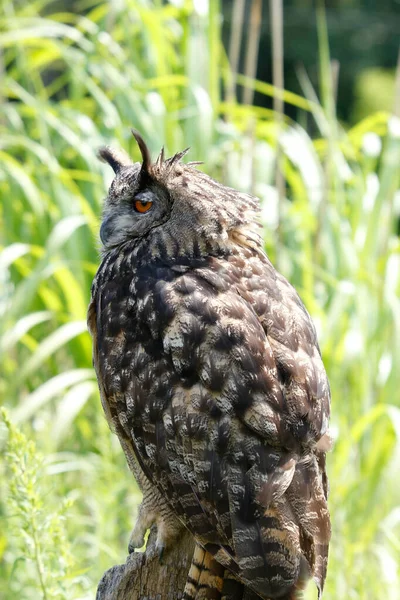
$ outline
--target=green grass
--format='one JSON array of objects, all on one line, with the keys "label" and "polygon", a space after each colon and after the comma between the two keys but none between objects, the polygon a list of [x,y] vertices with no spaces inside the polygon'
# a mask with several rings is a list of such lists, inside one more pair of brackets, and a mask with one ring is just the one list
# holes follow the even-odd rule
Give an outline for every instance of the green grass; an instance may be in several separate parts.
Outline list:
[{"label": "green grass", "polygon": [[[98,147],[107,142],[122,146],[139,158],[129,127],[138,128],[155,153],[165,144],[168,154],[191,145],[190,160],[204,160],[204,170],[234,187],[253,191],[261,198],[266,247],[270,256],[298,290],[317,323],[322,352],[332,387],[332,428],[337,442],[329,458],[333,534],[325,598],[400,599],[400,494],[398,462],[400,458],[400,243],[396,232],[400,208],[400,121],[386,113],[373,114],[346,132],[335,118],[324,13],[319,14],[321,90],[313,91],[305,73],[300,72],[304,98],[285,92],[284,100],[298,107],[300,124],[314,119],[320,134],[312,140],[306,129],[286,118],[281,136],[281,165],[286,181],[286,196],[279,205],[274,183],[277,130],[272,110],[226,102],[223,85],[229,80],[228,62],[220,41],[219,3],[211,0],[209,12],[196,13],[189,1],[170,3],[130,0],[122,3],[82,0],[75,5],[82,16],[55,12],[47,0],[25,3],[3,0],[0,33],[0,68],[4,73],[0,94],[0,290],[0,395],[14,424],[26,435],[0,425],[0,594],[2,598],[92,598],[104,569],[125,560],[127,543],[139,497],[115,436],[111,435],[103,417],[91,364],[91,343],[85,324],[91,281],[99,262],[97,238],[102,201],[112,174],[95,158]],[[237,81],[268,95],[275,93],[271,86],[240,76]],[[282,216],[278,234],[277,212]]]}]

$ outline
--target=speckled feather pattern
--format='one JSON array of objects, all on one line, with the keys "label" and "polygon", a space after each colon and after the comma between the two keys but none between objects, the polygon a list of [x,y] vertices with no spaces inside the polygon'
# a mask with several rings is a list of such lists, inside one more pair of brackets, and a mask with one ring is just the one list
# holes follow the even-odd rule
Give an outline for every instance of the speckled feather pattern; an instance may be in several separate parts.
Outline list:
[{"label": "speckled feather pattern", "polygon": [[139,236],[127,236],[119,243],[104,249],[103,260],[93,284],[88,321],[94,340],[94,359],[104,410],[122,445],[141,486],[151,488],[163,512],[173,514],[193,533],[200,547],[262,598],[294,598],[309,577],[313,577],[321,594],[326,573],[330,532],[324,452],[320,440],[327,436],[330,399],[329,387],[312,322],[294,288],[275,270],[264,251],[257,227],[258,200],[221,185],[180,161],[181,155],[165,161],[161,155],[155,164],[123,166],[111,189],[106,214],[115,209],[122,186],[147,186],[167,199],[168,209],[158,223]]}]

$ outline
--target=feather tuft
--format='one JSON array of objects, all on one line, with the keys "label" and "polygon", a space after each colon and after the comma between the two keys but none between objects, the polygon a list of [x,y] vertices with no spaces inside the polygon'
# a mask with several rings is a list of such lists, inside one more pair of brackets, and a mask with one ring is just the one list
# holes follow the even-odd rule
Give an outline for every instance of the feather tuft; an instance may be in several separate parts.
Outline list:
[{"label": "feather tuft", "polygon": [[183,150],[177,153],[170,158],[166,161],[165,161],[168,166],[169,170],[172,170],[182,159],[189,151],[191,147],[188,147]]},{"label": "feather tuft", "polygon": [[164,146],[163,146],[158,157],[157,158],[155,165],[157,169],[161,169],[164,163],[165,159],[165,157]]},{"label": "feather tuft", "polygon": [[127,154],[122,150],[113,148],[109,146],[103,146],[98,151],[98,157],[101,161],[106,162],[111,166],[116,175],[123,167],[130,166],[133,164],[131,160]]},{"label": "feather tuft", "polygon": [[139,132],[133,129],[131,129],[132,134],[134,137],[139,147],[142,157],[142,171],[149,174],[151,166],[151,158],[149,149]]}]

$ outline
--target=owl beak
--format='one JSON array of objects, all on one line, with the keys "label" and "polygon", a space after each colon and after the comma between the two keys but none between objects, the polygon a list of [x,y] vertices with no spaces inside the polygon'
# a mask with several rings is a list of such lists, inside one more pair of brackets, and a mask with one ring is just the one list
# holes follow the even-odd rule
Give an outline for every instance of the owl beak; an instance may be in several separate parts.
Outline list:
[{"label": "owl beak", "polygon": [[106,245],[107,242],[110,237],[111,231],[111,217],[106,217],[103,221],[101,226],[100,229],[100,238],[103,245]]}]

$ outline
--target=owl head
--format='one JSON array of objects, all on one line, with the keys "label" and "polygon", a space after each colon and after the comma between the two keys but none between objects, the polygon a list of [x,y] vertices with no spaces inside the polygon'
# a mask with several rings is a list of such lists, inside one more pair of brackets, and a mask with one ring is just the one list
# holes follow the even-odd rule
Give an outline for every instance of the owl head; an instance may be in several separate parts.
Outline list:
[{"label": "owl head", "polygon": [[99,157],[113,168],[115,176],[105,201],[100,236],[104,253],[127,243],[147,245],[149,254],[156,256],[165,253],[172,255],[181,254],[195,257],[219,248],[229,243],[230,236],[247,231],[246,235],[256,239],[258,203],[256,198],[222,185],[194,167],[200,163],[183,164],[182,159],[189,149],[184,150],[166,160],[163,148],[156,161],[152,162],[149,150],[143,139],[136,131],[132,131],[142,155],[142,163],[133,163],[125,152],[108,147],[100,148]]}]

